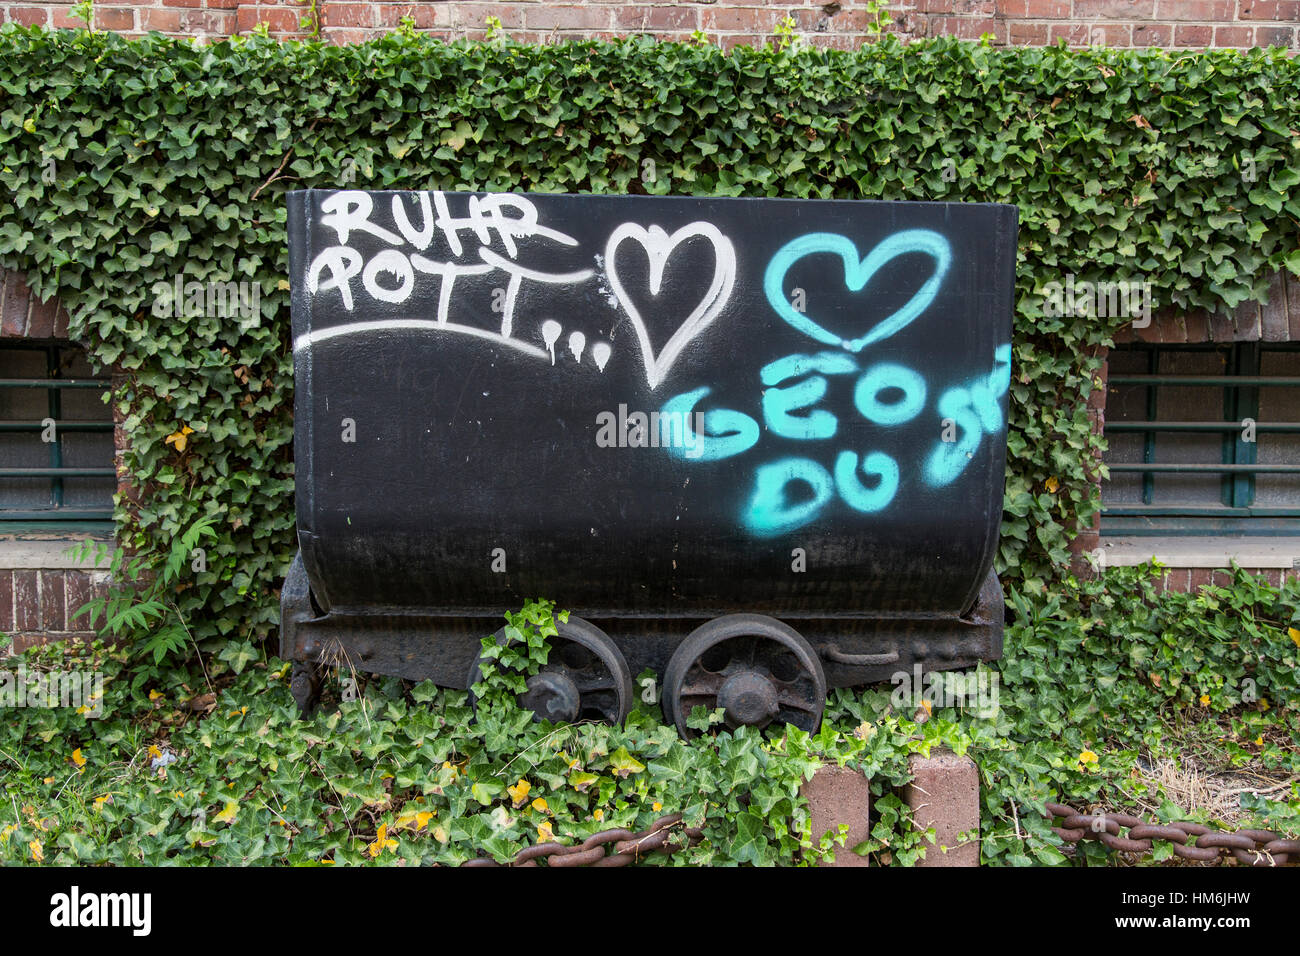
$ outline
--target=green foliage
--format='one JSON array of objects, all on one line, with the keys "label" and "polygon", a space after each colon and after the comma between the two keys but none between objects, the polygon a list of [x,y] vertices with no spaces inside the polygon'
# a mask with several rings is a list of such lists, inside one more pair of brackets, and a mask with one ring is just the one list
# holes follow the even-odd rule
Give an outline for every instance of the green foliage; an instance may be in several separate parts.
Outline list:
[{"label": "green foliage", "polygon": [[[195,521],[172,541],[170,549],[156,573],[153,567],[153,555],[129,555],[120,545],[113,550],[109,565],[110,588],[104,595],[92,599],[74,612],[74,619],[84,616],[103,639],[141,639],[139,651],[159,665],[164,658],[188,651],[193,639],[185,614],[178,605],[177,595],[189,586],[190,576],[200,558],[194,557],[203,538],[216,539],[215,516],[207,515]],[[85,539],[73,552],[80,564],[92,560],[96,565],[107,554],[107,545],[96,539]]]},{"label": "green foliage", "polygon": [[554,602],[539,600],[528,603],[519,613],[507,612],[502,643],[490,637],[483,639],[480,657],[480,680],[470,688],[480,706],[513,708],[516,695],[526,693],[526,679],[536,674],[549,659],[549,639],[557,635],[556,620],[567,623],[568,611],[554,614]]},{"label": "green foliage", "polygon": [[[291,388],[284,191],[300,187],[417,188],[1015,202],[1022,210],[1005,513],[999,569],[1037,592],[1064,566],[1068,539],[1098,509],[1089,469],[1095,447],[1086,408],[1100,347],[1122,319],[1044,316],[1043,288],[1068,272],[1087,282],[1139,274],[1154,284],[1157,305],[1222,309],[1265,296],[1269,269],[1300,271],[1297,237],[1300,65],[1283,52],[1014,49],[943,39],[901,45],[891,37],[857,51],[825,51],[797,44],[733,51],[636,39],[533,46],[509,42],[442,44],[407,30],[354,47],[275,42],[257,35],[204,45],[155,35],[129,41],[115,34],[7,26],[0,40],[0,265],[25,272],[39,296],[60,295],[97,363],[121,367],[128,379],[113,395],[131,440],[125,463],[142,492],[138,503],[119,501],[119,526],[135,551],[161,553],[197,515],[219,515],[208,569],[177,599],[200,640],[230,634],[258,641],[276,625],[276,592],[293,552]],[[150,290],[181,275],[187,281],[259,282],[261,315],[250,319],[156,317]],[[196,431],[184,447],[164,439],[187,425]],[[646,159],[654,161],[654,181],[640,179]]]},{"label": "green foliage", "polygon": [[[1238,570],[1230,588],[1208,587],[1197,594],[1157,593],[1158,567],[1108,570],[1104,580],[1080,584],[1067,579],[1059,592],[1034,598],[1012,594],[1018,612],[1005,633],[1009,652],[1001,663],[1001,715],[986,725],[977,725],[972,751],[979,761],[984,784],[984,860],[1012,864],[1057,862],[1059,842],[1051,835],[1036,808],[1057,793],[1076,806],[1158,807],[1163,818],[1214,822],[1202,808],[1174,803],[1161,790],[1152,769],[1162,762],[1206,776],[1248,769],[1251,784],[1263,773],[1284,780],[1300,772],[1300,638],[1300,582],[1291,579],[1281,590]],[[1244,794],[1241,803],[1247,821],[1293,834],[1300,805],[1300,785],[1294,784],[1267,797]],[[1083,852],[1103,859],[1106,853],[1094,845]],[[1086,751],[1096,755],[1096,764],[1080,758]]]},{"label": "green foliage", "polygon": [[[521,679],[545,659],[545,638],[555,628],[549,604],[535,601],[508,621],[520,634],[504,645],[484,641],[491,658],[472,709],[466,693],[373,678],[357,698],[299,721],[288,687],[289,664],[261,658],[253,648],[208,658],[204,672],[129,665],[126,651],[80,645],[31,651],[22,661],[27,668],[97,669],[106,677],[101,719],[68,709],[13,709],[0,729],[0,780],[11,800],[0,806],[0,863],[112,864],[212,863],[225,864],[455,864],[484,852],[505,860],[521,847],[552,837],[570,845],[608,827],[645,828],[664,814],[679,812],[706,831],[701,845],[655,864],[767,865],[816,862],[831,853],[866,852],[880,865],[911,865],[934,834],[916,830],[898,790],[909,781],[908,757],[942,746],[975,758],[982,778],[982,858],[990,865],[1063,865],[1069,862],[1039,809],[1045,798],[1104,808],[1158,807],[1163,818],[1215,822],[1198,807],[1177,805],[1145,769],[1169,758],[1193,765],[1202,776],[1237,769],[1282,780],[1300,773],[1300,702],[1294,699],[1300,651],[1300,584],[1278,589],[1240,573],[1231,589],[1210,588],[1200,595],[1154,594],[1152,568],[1112,570],[1108,584],[1065,582],[1059,594],[1016,598],[1020,611],[1008,628],[1008,656],[983,677],[1000,676],[1000,697],[991,710],[957,706],[937,694],[930,714],[889,687],[835,691],[817,735],[787,727],[760,734],[748,729],[683,742],[655,708],[640,703],[623,727],[540,723],[512,703]],[[869,839],[846,848],[843,833],[814,834],[799,786],[823,761],[857,769],[872,778],[873,808]],[[1300,783],[1289,790],[1241,795],[1242,823],[1300,834]],[[1106,850],[1087,844],[1083,859],[1107,863]]]},{"label": "green foliage", "polygon": [[[1290,775],[1300,771],[1294,642],[1300,594],[1238,575],[1232,589],[1155,596],[1148,569],[1109,571],[1103,583],[1078,584],[1063,573],[1069,537],[1097,511],[1090,469],[1096,446],[1086,411],[1097,359],[1121,319],[1045,316],[1043,289],[1068,273],[1092,282],[1138,274],[1155,285],[1157,305],[1221,310],[1265,295],[1269,269],[1299,270],[1300,65],[1283,52],[1003,49],[946,39],[835,52],[793,44],[733,51],[636,39],[551,45],[437,43],[408,30],[355,47],[273,42],[262,33],[207,45],[169,38],[8,26],[0,34],[0,266],[25,272],[38,296],[59,295],[96,363],[126,373],[112,397],[131,441],[124,461],[141,494],[118,504],[123,546],[114,572],[145,590],[111,595],[96,608],[108,628],[153,628],[148,665],[126,664],[126,651],[84,650],[107,676],[104,719],[62,710],[19,709],[0,729],[0,772],[13,806],[0,808],[0,863],[45,859],[61,863],[458,862],[484,849],[502,858],[549,832],[568,843],[610,826],[643,827],[669,811],[706,824],[707,841],[668,863],[812,862],[825,852],[869,852],[880,862],[910,863],[924,845],[897,796],[911,755],[944,745],[978,760],[983,785],[985,862],[1061,864],[1067,859],[1036,808],[1049,796],[1128,808],[1146,800],[1182,816],[1143,768],[1162,758],[1188,759],[1201,739],[1214,766]],[[643,707],[621,728],[540,725],[510,703],[554,631],[550,605],[535,604],[508,618],[512,640],[490,646],[475,709],[465,693],[374,679],[360,698],[298,722],[283,662],[262,660],[257,643],[276,626],[278,590],[295,546],[284,190],[341,185],[354,172],[356,187],[1016,202],[1021,215],[1007,482],[1000,565],[1017,609],[999,665],[1001,704],[990,714],[937,705],[926,718],[884,690],[836,691],[819,734],[736,732],[685,743]],[[877,808],[869,841],[845,849],[842,835],[812,834],[798,784],[824,759],[870,774]],[[154,315],[152,289],[182,280],[259,283],[261,314],[251,319]],[[1242,799],[1249,821],[1295,832],[1300,788]],[[189,624],[206,670],[196,675],[174,666]],[[207,534],[207,571],[187,572],[188,551]],[[152,768],[150,746],[177,762]]]},{"label": "green foliage", "polygon": [[514,682],[546,658],[538,635],[555,633],[550,605],[535,602],[508,620],[523,640],[484,644],[491,657],[474,709],[463,692],[376,678],[358,699],[301,721],[288,690],[288,664],[254,659],[243,671],[213,657],[206,677],[219,685],[215,708],[202,721],[190,713],[201,693],[190,688],[191,675],[176,670],[159,673],[153,686],[137,687],[123,652],[96,648],[31,652],[29,662],[100,669],[105,675],[104,716],[96,721],[73,710],[17,709],[0,730],[0,776],[15,800],[0,809],[0,862],[156,864],[178,859],[236,864],[283,863],[456,864],[485,852],[505,860],[523,846],[553,837],[568,844],[610,827],[645,828],[666,813],[683,812],[689,824],[706,828],[702,845],[658,863],[764,864],[819,860],[798,786],[820,762],[819,742],[797,731],[770,739],[750,730],[686,744],[655,710],[636,710],[623,727],[539,723],[513,703]]}]

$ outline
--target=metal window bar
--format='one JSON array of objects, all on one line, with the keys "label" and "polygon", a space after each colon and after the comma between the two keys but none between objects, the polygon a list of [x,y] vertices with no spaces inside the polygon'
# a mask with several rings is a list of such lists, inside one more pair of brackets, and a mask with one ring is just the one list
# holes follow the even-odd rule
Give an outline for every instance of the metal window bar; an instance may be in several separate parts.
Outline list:
[{"label": "metal window bar", "polygon": [[[66,507],[64,501],[64,480],[69,478],[116,477],[115,467],[81,467],[64,465],[64,433],[112,432],[114,425],[112,421],[62,421],[62,393],[69,389],[107,389],[109,380],[97,378],[62,378],[61,354],[70,347],[62,343],[4,343],[4,350],[38,350],[44,352],[46,360],[46,378],[0,378],[0,389],[45,389],[47,393],[47,417],[55,422],[54,440],[49,443],[49,467],[6,467],[0,461],[0,481],[48,478],[50,486],[50,504],[48,508],[0,508],[0,527],[16,526],[17,522],[111,522],[113,514],[111,503],[105,507]],[[0,449],[6,435],[43,431],[46,426],[42,421],[0,421]]]},{"label": "metal window bar", "polygon": [[[1228,375],[1187,375],[1159,373],[1160,357],[1172,350],[1153,347],[1146,349],[1147,373],[1111,375],[1109,386],[1141,386],[1145,392],[1145,421],[1107,421],[1105,431],[1143,435],[1143,463],[1106,463],[1110,473],[1136,473],[1142,476],[1142,505],[1103,505],[1103,517],[1150,518],[1249,518],[1300,519],[1300,502],[1294,507],[1255,507],[1255,476],[1300,474],[1300,464],[1258,464],[1256,442],[1244,441],[1242,420],[1250,418],[1256,421],[1255,434],[1300,434],[1300,422],[1258,422],[1260,388],[1300,387],[1300,376],[1260,375],[1262,356],[1268,350],[1295,352],[1297,347],[1239,343],[1228,348],[1226,355]],[[1224,395],[1224,421],[1157,421],[1158,393],[1162,387],[1190,387],[1222,388]],[[1222,507],[1162,504],[1155,498],[1154,475],[1159,474],[1220,474],[1223,482]],[[1222,461],[1218,463],[1170,463],[1157,460],[1157,436],[1161,433],[1217,433],[1222,435]]]}]

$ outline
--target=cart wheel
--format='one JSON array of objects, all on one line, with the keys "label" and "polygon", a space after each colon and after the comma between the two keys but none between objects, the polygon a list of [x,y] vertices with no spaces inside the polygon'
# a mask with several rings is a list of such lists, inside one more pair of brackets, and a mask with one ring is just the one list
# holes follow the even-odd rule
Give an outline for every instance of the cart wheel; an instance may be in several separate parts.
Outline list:
[{"label": "cart wheel", "polygon": [[810,733],[816,730],[821,721],[827,688],[823,666],[811,645],[793,628],[768,616],[753,614],[733,614],[714,619],[691,632],[671,657],[665,672],[663,694],[665,715],[685,738],[697,735],[686,723],[694,706],[724,710],[727,727],[734,729],[741,726],[764,727],[773,722],[791,724]]},{"label": "cart wheel", "polygon": [[[556,622],[558,634],[551,638],[548,663],[527,680],[527,691],[518,698],[521,706],[534,712],[536,718],[556,722],[599,721],[611,724],[620,724],[630,711],[633,699],[633,686],[630,671],[622,653],[614,642],[603,630],[580,618],[571,616],[566,623]],[[477,659],[471,669],[469,683],[471,687],[482,678]],[[494,635],[498,643],[505,643],[505,632],[503,628]]]}]

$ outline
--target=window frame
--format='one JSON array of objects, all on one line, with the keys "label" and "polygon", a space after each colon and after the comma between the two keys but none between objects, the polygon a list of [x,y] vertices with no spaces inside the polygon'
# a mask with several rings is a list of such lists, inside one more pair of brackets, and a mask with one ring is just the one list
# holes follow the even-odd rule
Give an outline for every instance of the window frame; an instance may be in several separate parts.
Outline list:
[{"label": "window frame", "polygon": [[[0,351],[43,351],[46,357],[44,378],[0,378],[0,389],[44,389],[48,395],[46,418],[55,421],[54,440],[49,443],[49,465],[36,468],[8,467],[0,460],[0,482],[10,479],[48,479],[50,486],[50,506],[46,508],[0,507],[0,534],[27,532],[110,532],[114,529],[112,501],[106,508],[64,507],[64,478],[87,477],[117,478],[115,462],[105,467],[72,467],[64,464],[63,435],[70,432],[112,432],[115,426],[111,418],[104,421],[62,421],[62,399],[64,390],[93,388],[107,391],[111,384],[108,379],[95,377],[62,378],[61,358],[70,349],[80,350],[76,343],[65,340],[39,340],[0,338]],[[6,434],[42,431],[44,420],[0,420],[0,443]]]},{"label": "window frame", "polygon": [[[1288,536],[1300,534],[1300,501],[1294,507],[1256,506],[1255,477],[1270,474],[1300,474],[1300,460],[1293,464],[1258,464],[1257,443],[1243,440],[1243,419],[1254,419],[1256,434],[1300,434],[1300,422],[1259,422],[1259,390],[1263,387],[1300,387],[1300,375],[1266,375],[1261,372],[1263,356],[1270,352],[1300,353],[1300,342],[1250,342],[1220,343],[1128,343],[1122,348],[1126,352],[1146,352],[1146,372],[1110,375],[1107,387],[1136,386],[1146,389],[1146,413],[1143,421],[1104,421],[1103,434],[1136,433],[1144,436],[1142,462],[1105,462],[1111,474],[1141,474],[1143,504],[1106,504],[1106,481],[1102,482],[1101,536],[1122,537],[1153,535],[1261,535]],[[1222,388],[1224,412],[1221,421],[1158,421],[1159,391],[1165,387]],[[1220,506],[1160,504],[1156,496],[1153,475],[1159,473],[1220,474]],[[1178,464],[1158,461],[1156,435],[1179,432],[1221,432],[1221,460],[1217,463]],[[1185,375],[1159,372],[1161,356],[1169,352],[1227,352],[1223,375]]]}]

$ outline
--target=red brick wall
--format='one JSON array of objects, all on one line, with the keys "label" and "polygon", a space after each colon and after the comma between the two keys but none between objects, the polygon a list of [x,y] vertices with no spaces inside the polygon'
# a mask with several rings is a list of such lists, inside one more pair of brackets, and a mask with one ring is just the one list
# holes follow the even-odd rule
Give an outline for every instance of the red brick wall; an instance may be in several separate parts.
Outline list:
[{"label": "red brick wall", "polygon": [[[870,39],[869,18],[864,0],[697,0],[693,2],[630,2],[619,0],[530,0],[504,4],[474,0],[418,0],[404,3],[381,0],[317,0],[321,35],[335,42],[349,42],[395,28],[403,17],[411,17],[419,28],[444,38],[482,37],[488,16],[496,16],[506,31],[520,40],[547,41],[569,37],[651,33],[664,38],[686,39],[699,29],[712,41],[728,46],[760,43],[770,38],[777,22],[791,14],[798,32],[814,45],[853,48]],[[1162,46],[1179,48],[1277,46],[1300,50],[1300,0],[899,0],[888,5],[895,22],[891,30],[906,38],[948,35],[976,38],[988,32],[998,44],[1043,45],[1063,38],[1072,45],[1103,44],[1120,47]],[[95,28],[130,33],[157,31],[171,34],[218,37],[247,32],[263,22],[275,36],[304,36],[314,28],[302,23],[310,4],[293,0],[95,0]],[[0,20],[60,27],[78,25],[70,16],[72,0],[0,0]]]},{"label": "red brick wall", "polygon": [[68,569],[0,569],[0,632],[14,638],[9,651],[19,653],[38,643],[71,638],[85,639],[93,636],[85,615],[73,620],[74,614],[94,596],[103,596],[107,586],[105,572],[92,572]]}]

